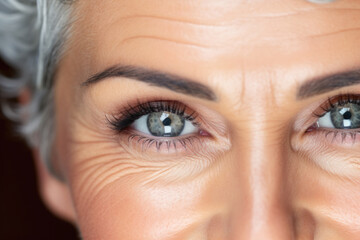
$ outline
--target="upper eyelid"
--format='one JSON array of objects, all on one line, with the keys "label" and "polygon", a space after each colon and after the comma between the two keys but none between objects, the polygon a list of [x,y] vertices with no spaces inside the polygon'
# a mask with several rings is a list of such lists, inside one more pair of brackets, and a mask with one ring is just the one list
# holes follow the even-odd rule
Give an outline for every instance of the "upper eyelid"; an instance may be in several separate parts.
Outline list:
[{"label": "upper eyelid", "polygon": [[355,96],[359,99],[360,104],[360,93],[359,89],[354,91],[344,91],[325,96],[311,103],[307,103],[303,106],[302,110],[298,111],[292,124],[294,132],[307,132],[308,129],[315,125],[319,117],[324,116],[330,109],[330,103],[335,103],[337,98],[346,96],[350,95]]},{"label": "upper eyelid", "polygon": [[[306,131],[308,132],[310,130],[315,129],[328,130],[326,134],[327,135],[330,133],[335,133],[335,138],[338,133],[344,134],[348,134],[349,133],[350,135],[355,134],[360,132],[355,130],[360,128],[351,128],[350,131],[352,132],[343,132],[346,131],[344,130],[349,131],[349,128],[336,128],[333,123],[331,123],[332,127],[322,125],[321,127],[319,123],[320,119],[325,117],[329,117],[329,115],[327,116],[333,107],[334,108],[340,106],[340,107],[345,105],[346,104],[350,103],[360,105],[360,94],[348,93],[346,94],[340,94],[330,97],[318,107],[313,111],[313,114],[316,119],[316,122],[311,125]],[[319,109],[321,109],[321,112],[318,112]]]},{"label": "upper eyelid", "polygon": [[352,103],[359,104],[360,106],[360,94],[348,93],[344,94],[339,94],[334,96],[328,97],[326,101],[325,101],[318,107],[313,111],[313,115],[317,117],[321,117],[325,115],[331,108],[335,107],[335,104],[341,104]]}]

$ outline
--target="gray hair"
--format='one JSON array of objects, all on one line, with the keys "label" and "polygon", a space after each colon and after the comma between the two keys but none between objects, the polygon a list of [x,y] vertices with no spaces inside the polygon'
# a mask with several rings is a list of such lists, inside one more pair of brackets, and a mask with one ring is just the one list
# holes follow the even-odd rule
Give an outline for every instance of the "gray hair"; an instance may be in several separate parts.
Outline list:
[{"label": "gray hair", "polygon": [[[64,45],[71,32],[71,8],[70,4],[73,0],[0,0],[0,56],[7,62],[19,70],[19,74],[15,79],[11,79],[4,76],[0,76],[0,87],[2,95],[7,98],[14,98],[18,97],[24,89],[30,90],[31,96],[30,102],[25,105],[15,105],[7,103],[3,103],[3,110],[6,116],[15,121],[20,122],[19,131],[31,146],[39,148],[40,156],[45,162],[51,171],[51,164],[52,144],[54,139],[55,123],[53,91],[53,77],[55,73],[57,64],[66,48]],[[328,3],[334,0],[308,0],[309,2],[318,3]]]},{"label": "gray hair", "polygon": [[1,95],[8,99],[18,97],[25,89],[29,91],[31,96],[30,101],[25,105],[15,105],[5,101],[2,106],[4,114],[9,118],[13,120],[21,123],[18,130],[32,147],[38,147],[40,156],[51,169],[50,163],[52,144],[54,137],[55,118],[54,117],[54,104],[52,84],[57,65],[65,49],[64,44],[69,36],[70,30],[70,22],[71,8],[68,1],[50,0],[0,0],[0,44],[1,42],[0,54],[1,58],[18,70],[18,75],[15,79],[11,79],[4,76],[0,76],[0,83]]}]

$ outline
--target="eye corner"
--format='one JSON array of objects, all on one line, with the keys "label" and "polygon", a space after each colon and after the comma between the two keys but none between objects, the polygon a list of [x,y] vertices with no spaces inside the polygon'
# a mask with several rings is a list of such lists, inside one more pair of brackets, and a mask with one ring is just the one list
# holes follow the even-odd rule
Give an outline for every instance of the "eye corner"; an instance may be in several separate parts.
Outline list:
[{"label": "eye corner", "polygon": [[315,131],[319,128],[318,123],[319,122],[316,122],[314,123],[309,127],[305,130],[305,134],[308,133],[314,132]]}]

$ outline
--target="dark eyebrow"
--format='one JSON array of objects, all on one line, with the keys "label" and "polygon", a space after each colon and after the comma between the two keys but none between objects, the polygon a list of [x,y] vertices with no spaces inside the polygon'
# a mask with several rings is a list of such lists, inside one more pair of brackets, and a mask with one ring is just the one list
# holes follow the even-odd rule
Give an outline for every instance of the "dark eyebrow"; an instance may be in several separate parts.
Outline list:
[{"label": "dark eyebrow", "polygon": [[98,82],[105,79],[113,77],[123,77],[147,83],[152,86],[162,87],[178,93],[186,94],[191,96],[213,101],[216,101],[217,98],[213,91],[208,87],[202,84],[186,78],[171,74],[158,71],[135,66],[120,65],[111,67],[101,72],[95,74],[80,85],[88,86]]},{"label": "dark eyebrow", "polygon": [[315,96],[316,95],[325,93],[339,88],[346,87],[358,84],[360,84],[360,71],[358,70],[356,71],[352,71],[339,73],[323,77],[319,77],[311,80],[301,85],[298,89],[297,96],[296,95],[297,100],[301,100],[306,98]]}]

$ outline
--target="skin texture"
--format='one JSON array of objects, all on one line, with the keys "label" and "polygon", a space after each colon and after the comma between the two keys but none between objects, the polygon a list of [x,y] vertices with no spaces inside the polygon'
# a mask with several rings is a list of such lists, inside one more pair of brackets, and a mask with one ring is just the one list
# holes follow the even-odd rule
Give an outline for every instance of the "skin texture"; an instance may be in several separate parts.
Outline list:
[{"label": "skin texture", "polygon": [[[360,1],[346,0],[319,5],[300,0],[209,1],[166,0],[132,1],[88,0],[75,2],[73,33],[67,45],[68,49],[58,68],[55,87],[56,105],[56,139],[54,149],[54,164],[65,181],[58,191],[69,198],[50,199],[48,203],[53,210],[77,225],[84,239],[181,240],[298,239],[360,239],[360,160],[359,136],[352,142],[334,138],[323,129],[306,132],[318,119],[313,113],[330,97],[343,93],[360,94],[360,86],[346,87],[300,100],[296,99],[298,86],[312,78],[358,68],[360,61]],[[127,141],[128,133],[111,130],[105,116],[117,113],[130,103],[164,100],[179,101],[198,114],[197,120],[206,134],[186,148],[179,147],[176,151],[152,147],[144,150],[138,141]],[[161,71],[196,80],[212,89],[217,97],[217,101],[208,101],[125,78],[111,78],[86,87],[80,84],[96,73],[117,64],[130,65]]]}]

